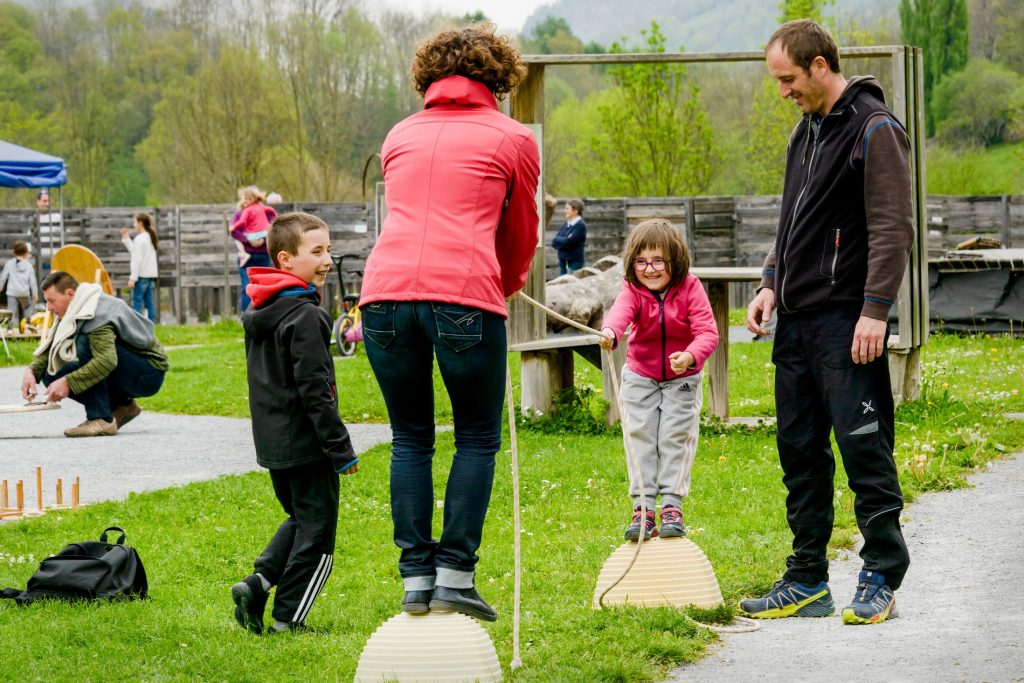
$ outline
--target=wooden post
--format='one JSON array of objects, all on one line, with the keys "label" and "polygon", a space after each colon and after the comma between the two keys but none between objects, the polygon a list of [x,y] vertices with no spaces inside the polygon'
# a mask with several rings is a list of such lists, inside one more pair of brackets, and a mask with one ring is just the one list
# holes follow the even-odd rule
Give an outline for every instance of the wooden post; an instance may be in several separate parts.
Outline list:
[{"label": "wooden post", "polygon": [[183,292],[183,280],[181,250],[181,224],[180,205],[175,206],[175,226],[174,230],[175,238],[175,287],[174,294],[176,302],[176,312],[179,325],[186,323],[185,303]]},{"label": "wooden post", "polygon": [[63,506],[63,498],[62,481],[59,477],[56,481],[56,505],[59,507]]},{"label": "wooden post", "polygon": [[80,499],[80,477],[76,476],[72,486],[72,509],[79,509]]},{"label": "wooden post", "polygon": [[[544,115],[544,65],[529,64],[526,76],[513,96],[510,105],[511,116],[524,124],[542,123]],[[509,303],[509,343],[513,344],[543,338],[546,334],[546,319],[544,314],[525,302],[515,299]],[[531,269],[523,289],[525,294],[542,303],[546,303],[545,282],[545,265],[543,237],[543,226],[539,223],[537,227],[539,238]],[[538,214],[543,217],[543,173],[538,188]],[[538,146],[543,149],[542,140],[538,139]]]},{"label": "wooden post", "polygon": [[[159,250],[157,250],[157,258],[158,272],[153,284],[154,290],[154,302],[156,313],[156,318],[155,323],[158,324],[161,322],[161,307],[160,267]],[[151,213],[155,229],[159,235],[158,221],[159,209],[153,209]]]},{"label": "wooden post", "polygon": [[222,319],[229,317],[231,313],[231,307],[230,256],[230,219],[226,211],[223,216],[224,225],[223,236],[223,255],[224,253],[223,268],[224,282],[221,297],[220,315]]},{"label": "wooden post", "polygon": [[1001,230],[1001,241],[1004,248],[1010,248],[1012,239],[1010,208],[1010,197],[1007,195],[1002,195],[1001,200],[1002,219]]},{"label": "wooden post", "polygon": [[[611,352],[612,357],[611,362],[614,367],[609,367],[608,354],[602,350],[601,355],[602,377],[602,386],[603,398],[608,402],[608,408],[606,414],[606,422],[610,427],[621,419],[616,401],[613,385],[614,378],[621,378],[622,369],[625,362],[626,350],[628,346],[628,336],[623,336],[617,348]],[[619,390],[621,393],[621,384]]]},{"label": "wooden post", "polygon": [[728,282],[713,281],[708,283],[708,292],[717,328],[721,331],[717,348],[706,363],[708,383],[708,392],[707,411],[709,415],[717,416],[724,421],[728,420],[728,308]]},{"label": "wooden post", "polygon": [[552,399],[557,390],[563,388],[562,381],[564,376],[561,369],[560,356],[557,349],[550,350],[526,351],[521,352],[521,409],[524,415],[550,412]]},{"label": "wooden post", "polygon": [[9,505],[9,499],[8,480],[4,479],[2,482],[2,496],[0,496],[0,499],[2,499],[2,503],[0,503],[0,510],[4,510],[8,509]]},{"label": "wooden post", "polygon": [[18,512],[24,512],[24,485],[23,480],[18,480],[16,487],[16,508]]},{"label": "wooden post", "polygon": [[39,512],[44,510],[43,502],[42,475],[41,466],[37,466],[36,471],[37,495],[37,505]]}]

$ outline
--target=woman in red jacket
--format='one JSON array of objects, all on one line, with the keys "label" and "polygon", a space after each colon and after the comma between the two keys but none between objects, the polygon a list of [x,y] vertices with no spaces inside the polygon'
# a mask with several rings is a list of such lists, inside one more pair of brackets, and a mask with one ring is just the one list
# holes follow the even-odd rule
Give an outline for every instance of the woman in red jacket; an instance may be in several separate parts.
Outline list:
[{"label": "woman in red jacket", "polygon": [[[458,611],[491,622],[497,614],[475,589],[474,570],[492,486],[495,454],[501,446],[501,421],[505,374],[507,298],[523,286],[538,243],[537,187],[539,172],[538,146],[527,128],[499,112],[496,101],[513,90],[525,74],[525,65],[507,38],[494,35],[493,27],[479,26],[440,33],[419,46],[412,67],[415,88],[425,97],[425,108],[397,124],[385,139],[381,154],[388,211],[379,239],[366,263],[361,302],[367,355],[386,402],[393,432],[390,482],[394,540],[401,549],[399,567],[406,592],[402,607],[405,612]],[[453,409],[455,452],[445,494],[443,531],[439,541],[431,537],[433,509],[432,460],[434,452],[433,361],[435,354]]]}]

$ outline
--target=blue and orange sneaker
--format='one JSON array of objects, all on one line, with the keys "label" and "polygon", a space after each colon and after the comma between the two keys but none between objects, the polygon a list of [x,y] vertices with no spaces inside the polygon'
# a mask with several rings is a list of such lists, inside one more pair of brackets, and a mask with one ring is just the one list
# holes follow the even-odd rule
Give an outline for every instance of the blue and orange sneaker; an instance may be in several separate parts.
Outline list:
[{"label": "blue and orange sneaker", "polygon": [[823,582],[813,586],[783,579],[777,582],[767,594],[759,598],[744,599],[739,602],[739,610],[745,616],[762,619],[771,619],[795,616],[800,617],[822,617],[830,615],[834,612],[834,605],[828,584]]},{"label": "blue and orange sneaker", "polygon": [[894,592],[887,584],[884,576],[876,572],[862,570],[859,575],[859,581],[852,603],[841,611],[844,624],[876,624],[898,616],[896,609]]}]

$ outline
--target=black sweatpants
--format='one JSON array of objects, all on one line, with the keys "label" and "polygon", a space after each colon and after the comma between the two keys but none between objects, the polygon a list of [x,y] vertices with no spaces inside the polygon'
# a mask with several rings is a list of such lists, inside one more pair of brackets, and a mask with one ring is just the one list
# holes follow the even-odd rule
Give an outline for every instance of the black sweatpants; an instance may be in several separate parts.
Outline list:
[{"label": "black sweatpants", "polygon": [[275,493],[288,517],[280,526],[264,551],[255,561],[255,570],[277,587],[272,613],[274,620],[303,623],[332,570],[339,505],[339,476],[334,470],[329,460],[325,459],[293,468],[269,470]]},{"label": "black sweatpants", "polygon": [[860,307],[780,315],[772,357],[776,370],[777,442],[787,493],[787,518],[793,534],[793,553],[788,558],[785,579],[810,584],[828,580],[827,545],[832,532],[835,462],[829,435],[834,431],[854,498],[855,516],[865,544],[860,552],[864,569],[883,574],[892,589],[899,588],[909,564],[909,554],[898,522],[903,500],[893,456],[894,416],[887,353],[867,364],[854,364],[851,355],[852,342]]}]

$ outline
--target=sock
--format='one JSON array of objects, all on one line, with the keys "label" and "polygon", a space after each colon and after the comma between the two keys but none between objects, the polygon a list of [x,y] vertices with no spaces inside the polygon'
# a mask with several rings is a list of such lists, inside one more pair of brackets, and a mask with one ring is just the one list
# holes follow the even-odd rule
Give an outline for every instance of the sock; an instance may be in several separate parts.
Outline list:
[{"label": "sock", "polygon": [[259,580],[264,591],[270,592],[269,591],[272,585],[262,574],[257,572],[255,575]]}]

